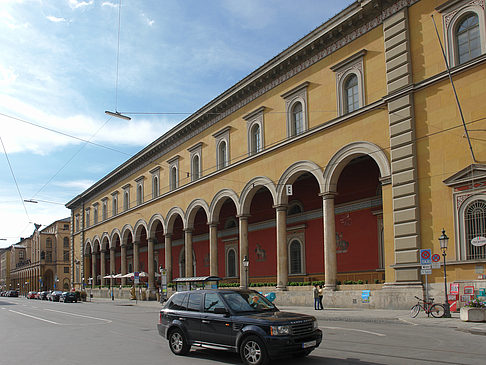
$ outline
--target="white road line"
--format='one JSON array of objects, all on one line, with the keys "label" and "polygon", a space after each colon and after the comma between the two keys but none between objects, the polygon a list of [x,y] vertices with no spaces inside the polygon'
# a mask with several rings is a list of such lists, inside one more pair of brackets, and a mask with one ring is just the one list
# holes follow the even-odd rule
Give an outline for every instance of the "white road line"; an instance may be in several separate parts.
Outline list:
[{"label": "white road line", "polygon": [[371,334],[377,336],[384,337],[388,335],[380,333],[379,333],[363,330],[350,328],[332,327],[328,327],[318,326],[321,328],[331,329],[342,330],[353,331],[366,333]]},{"label": "white road line", "polygon": [[83,317],[86,318],[98,320],[108,322],[106,323],[110,323],[113,321],[111,320],[104,319],[102,318],[92,317],[90,316],[73,313],[61,311],[49,309],[44,309],[47,311],[49,311],[56,312],[73,316]]},{"label": "white road line", "polygon": [[419,324],[411,322],[407,320],[402,318],[398,318],[398,320],[402,321],[408,324],[415,325],[413,326],[418,326]]},{"label": "white road line", "polygon": [[11,312],[18,314],[35,319],[47,322],[52,324],[59,325],[60,325],[59,323],[51,321],[38,317],[34,316],[19,312],[12,310],[8,310]]}]

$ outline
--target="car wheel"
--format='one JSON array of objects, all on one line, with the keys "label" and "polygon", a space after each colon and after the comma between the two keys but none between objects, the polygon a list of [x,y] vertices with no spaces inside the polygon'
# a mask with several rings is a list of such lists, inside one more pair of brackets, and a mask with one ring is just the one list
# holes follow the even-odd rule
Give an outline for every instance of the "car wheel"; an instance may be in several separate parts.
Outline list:
[{"label": "car wheel", "polygon": [[169,342],[169,346],[172,352],[176,355],[184,355],[188,353],[190,349],[190,347],[183,333],[180,329],[175,329],[170,332],[170,333],[168,337]]},{"label": "car wheel", "polygon": [[248,365],[262,365],[267,364],[269,360],[265,346],[264,342],[260,338],[256,336],[247,336],[243,341],[240,347],[240,355],[243,362]]}]

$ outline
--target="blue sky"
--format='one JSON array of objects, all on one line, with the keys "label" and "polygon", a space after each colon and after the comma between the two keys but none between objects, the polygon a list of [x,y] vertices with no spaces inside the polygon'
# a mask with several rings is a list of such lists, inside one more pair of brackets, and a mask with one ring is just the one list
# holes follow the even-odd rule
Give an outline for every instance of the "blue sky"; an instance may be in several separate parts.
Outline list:
[{"label": "blue sky", "polygon": [[[119,0],[0,0],[0,136],[2,141],[0,165],[0,247],[8,246],[33,233],[34,223],[46,225],[71,214],[63,205],[190,114],[152,114],[134,115],[131,121],[108,117],[103,111],[158,113],[192,113],[353,2],[349,0],[203,0],[122,0],[117,84],[118,12]],[[39,200],[37,204],[23,203],[21,198]],[[18,185],[18,189],[10,170],[10,165]]]}]

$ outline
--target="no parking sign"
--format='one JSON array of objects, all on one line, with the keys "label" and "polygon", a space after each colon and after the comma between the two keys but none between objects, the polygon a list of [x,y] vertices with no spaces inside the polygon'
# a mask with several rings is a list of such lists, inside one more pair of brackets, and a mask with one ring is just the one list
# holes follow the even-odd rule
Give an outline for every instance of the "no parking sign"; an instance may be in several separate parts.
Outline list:
[{"label": "no parking sign", "polygon": [[432,262],[432,269],[436,269],[440,268],[440,255],[438,254],[433,254],[431,258]]},{"label": "no parking sign", "polygon": [[421,249],[420,252],[420,261],[421,265],[431,265],[432,262],[431,257],[431,249]]}]

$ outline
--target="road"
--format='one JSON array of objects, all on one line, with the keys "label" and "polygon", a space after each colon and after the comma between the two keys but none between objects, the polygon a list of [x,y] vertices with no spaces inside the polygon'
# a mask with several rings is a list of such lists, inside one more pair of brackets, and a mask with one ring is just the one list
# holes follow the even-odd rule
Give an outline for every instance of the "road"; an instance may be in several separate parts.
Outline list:
[{"label": "road", "polygon": [[[237,354],[208,350],[195,350],[186,357],[176,357],[170,351],[165,340],[160,337],[156,330],[158,307],[125,302],[58,303],[20,298],[0,298],[0,364],[99,364],[103,365],[164,364],[189,365],[224,364],[240,364]],[[451,328],[441,328],[418,325],[402,322],[392,323],[340,321],[321,321],[319,325],[324,332],[324,342],[308,358],[300,360],[291,359],[274,362],[280,365],[302,364],[307,365],[324,364],[484,364],[486,356],[486,336],[476,335]]]}]

